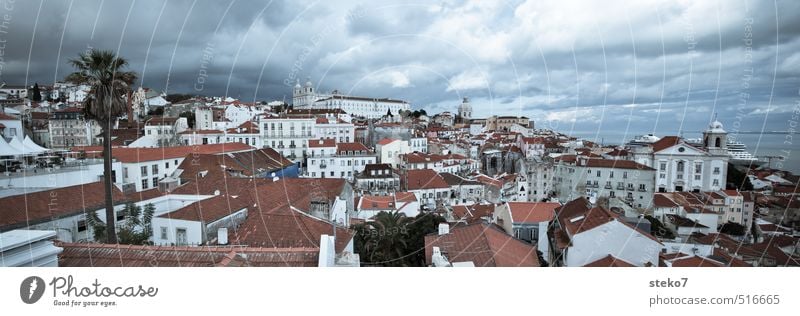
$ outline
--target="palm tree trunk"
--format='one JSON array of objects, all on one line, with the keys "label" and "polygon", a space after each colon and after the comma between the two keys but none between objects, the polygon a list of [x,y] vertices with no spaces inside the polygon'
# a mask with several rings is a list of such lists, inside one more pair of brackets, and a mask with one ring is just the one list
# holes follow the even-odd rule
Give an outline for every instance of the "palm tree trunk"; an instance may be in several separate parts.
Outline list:
[{"label": "palm tree trunk", "polygon": [[103,149],[104,171],[105,204],[106,212],[106,243],[117,244],[116,225],[116,218],[113,201],[112,178],[112,165],[111,142],[111,131],[110,124],[101,124],[103,135]]}]

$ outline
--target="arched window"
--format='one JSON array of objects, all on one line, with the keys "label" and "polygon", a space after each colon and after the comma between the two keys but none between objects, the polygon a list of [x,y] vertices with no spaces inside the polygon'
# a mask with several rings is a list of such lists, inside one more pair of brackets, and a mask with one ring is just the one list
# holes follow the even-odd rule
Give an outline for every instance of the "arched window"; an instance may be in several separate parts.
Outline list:
[{"label": "arched window", "polygon": [[715,141],[715,147],[717,147],[717,148],[721,147],[721,138],[719,137],[717,137]]},{"label": "arched window", "polygon": [[679,161],[677,164],[677,171],[682,172],[684,171],[684,163],[683,161]]}]

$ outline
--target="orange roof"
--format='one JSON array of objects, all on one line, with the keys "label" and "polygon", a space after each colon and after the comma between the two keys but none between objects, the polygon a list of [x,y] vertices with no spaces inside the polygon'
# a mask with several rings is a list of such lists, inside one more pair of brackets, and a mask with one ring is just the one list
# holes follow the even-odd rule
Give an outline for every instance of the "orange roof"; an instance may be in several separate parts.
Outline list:
[{"label": "orange roof", "polygon": [[304,247],[290,247],[286,248],[227,246],[217,247],[181,247],[165,246],[71,243],[63,243],[59,242],[55,245],[64,249],[59,255],[59,266],[69,267],[215,267],[255,266],[260,267],[272,266],[277,267],[313,267],[318,266],[319,252],[318,248]]},{"label": "orange roof", "polygon": [[416,170],[408,170],[405,176],[407,189],[410,190],[435,189],[445,189],[450,187],[446,182],[436,171],[429,169],[418,169]]},{"label": "orange roof", "polygon": [[[186,146],[146,148],[118,147],[112,148],[112,155],[114,159],[124,163],[132,163],[161,160],[182,158],[190,154],[217,154],[250,150],[254,148],[244,143],[235,142],[228,143]],[[88,146],[84,147],[74,147],[70,150],[78,152],[80,151],[91,152],[102,152],[102,146]]]},{"label": "orange roof", "polygon": [[451,229],[447,235],[425,235],[425,257],[430,265],[433,247],[439,247],[450,262],[472,262],[477,267],[539,267],[540,264],[535,246],[514,238],[504,232],[494,225],[482,223],[478,223],[465,226],[457,226]]},{"label": "orange roof", "polygon": [[363,144],[359,142],[347,142],[343,143],[338,143],[337,146],[337,153],[342,154],[346,154],[349,152],[355,152],[353,153],[361,152],[365,153],[365,154],[370,152],[368,148]]},{"label": "orange roof", "polygon": [[336,147],[336,143],[335,139],[329,138],[327,139],[312,139],[308,141],[308,144],[309,148],[315,148],[332,147]]},{"label": "orange roof", "polygon": [[587,264],[583,267],[634,267],[634,265],[623,260],[615,257],[611,255],[607,255],[607,256]]},{"label": "orange roof", "polygon": [[396,139],[388,138],[384,138],[377,142],[378,145],[386,145],[391,143],[395,141],[396,141]]},{"label": "orange roof", "polygon": [[559,203],[547,202],[507,202],[512,216],[513,223],[532,223],[549,222],[555,217],[555,209],[561,205]]}]

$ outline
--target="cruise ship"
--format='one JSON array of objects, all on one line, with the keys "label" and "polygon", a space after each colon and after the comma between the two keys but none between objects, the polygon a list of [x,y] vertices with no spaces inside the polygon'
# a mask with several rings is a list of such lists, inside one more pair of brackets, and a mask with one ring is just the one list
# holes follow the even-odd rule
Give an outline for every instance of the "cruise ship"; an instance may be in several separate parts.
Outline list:
[{"label": "cruise ship", "polygon": [[735,165],[747,166],[750,167],[759,167],[767,163],[765,161],[761,161],[755,156],[748,152],[745,144],[739,141],[731,140],[729,139],[727,143],[728,151],[731,158],[729,162]]}]

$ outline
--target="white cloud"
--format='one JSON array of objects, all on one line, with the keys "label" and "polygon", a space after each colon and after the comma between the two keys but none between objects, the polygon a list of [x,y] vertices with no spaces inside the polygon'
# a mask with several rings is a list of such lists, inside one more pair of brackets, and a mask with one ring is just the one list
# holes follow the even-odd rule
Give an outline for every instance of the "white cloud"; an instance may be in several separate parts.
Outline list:
[{"label": "white cloud", "polygon": [[455,76],[450,78],[446,91],[456,91],[478,89],[488,89],[489,87],[488,73],[473,69],[471,70],[464,71]]}]

